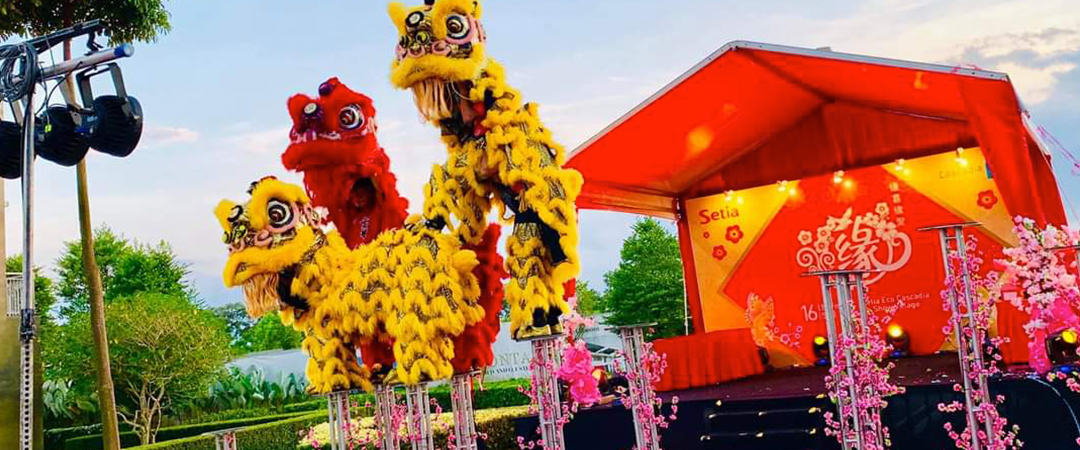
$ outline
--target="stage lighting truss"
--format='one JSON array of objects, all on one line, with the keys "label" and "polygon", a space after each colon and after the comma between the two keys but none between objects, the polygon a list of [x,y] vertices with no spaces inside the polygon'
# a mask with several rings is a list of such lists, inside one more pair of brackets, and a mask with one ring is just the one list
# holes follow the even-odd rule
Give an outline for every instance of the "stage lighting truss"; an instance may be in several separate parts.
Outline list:
[{"label": "stage lighting truss", "polygon": [[[34,382],[36,323],[34,308],[33,245],[33,190],[34,158],[38,155],[63,165],[72,165],[82,160],[89,147],[118,156],[127,156],[138,142],[142,127],[142,113],[137,101],[126,94],[118,67],[112,61],[133,55],[133,48],[129,43],[105,51],[93,41],[104,28],[100,21],[95,20],[58,31],[49,35],[12,45],[0,45],[0,100],[7,102],[15,117],[13,122],[0,121],[0,176],[10,179],[22,177],[21,187],[23,230],[23,295],[20,315],[19,450],[32,450],[34,431],[34,402],[37,386]],[[61,106],[50,105],[50,94],[77,71],[79,80],[91,78],[100,65],[108,65],[118,95],[93,98],[88,88],[82,90],[87,103],[84,108],[77,108],[66,89],[59,89],[64,93],[66,102]],[[88,34],[88,54],[47,67],[38,66],[38,55],[61,43]],[[46,87],[41,116],[35,115],[35,92],[39,86]],[[57,83],[49,90],[47,83],[51,81]]]},{"label": "stage lighting truss", "polygon": [[[37,115],[32,125],[35,155],[63,166],[72,166],[83,160],[90,148],[116,157],[126,157],[133,152],[141,137],[143,125],[143,111],[137,99],[127,94],[122,73],[118,64],[109,61],[133,55],[133,47],[127,44],[104,51],[94,42],[94,34],[92,31],[88,44],[91,53],[81,58],[71,60],[39,72],[39,83],[47,88],[43,111]],[[26,125],[17,119],[22,116],[23,99],[9,100],[11,109],[17,120],[13,122],[0,121],[0,177],[7,179],[20,179],[24,152],[22,143]],[[93,97],[90,78],[106,73],[110,74],[116,94]],[[78,107],[67,89],[62,89],[60,84],[66,82],[71,73],[75,73],[75,79],[80,91],[82,107]],[[50,104],[51,94],[60,89],[65,101],[61,104]],[[50,90],[46,84],[50,77],[55,84]],[[62,38],[58,37],[48,42],[60,42]]]}]

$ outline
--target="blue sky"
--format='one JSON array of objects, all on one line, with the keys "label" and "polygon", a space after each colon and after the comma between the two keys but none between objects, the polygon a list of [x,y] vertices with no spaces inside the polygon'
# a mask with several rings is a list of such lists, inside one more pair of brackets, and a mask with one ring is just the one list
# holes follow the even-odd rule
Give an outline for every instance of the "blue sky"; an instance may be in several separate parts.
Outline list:
[{"label": "blue sky", "polygon": [[[93,222],[143,242],[167,241],[191,267],[193,283],[210,305],[240,300],[239,292],[222,288],[219,274],[226,255],[211,210],[220,198],[241,198],[248,182],[268,174],[297,181],[280,167],[279,156],[286,144],[289,124],[284,101],[294,92],[316,93],[317,85],[332,75],[374,99],[380,125],[380,138],[400,179],[399,190],[418,206],[420,189],[433,163],[443,161],[445,153],[435,130],[420,123],[409,93],[392,89],[387,76],[396,37],[382,1],[173,0],[166,3],[172,14],[173,31],[152,44],[136,43],[136,56],[122,62],[129,92],[142,100],[147,124],[141,146],[126,160],[90,153],[89,164]],[[967,64],[1008,72],[1036,123],[1042,125],[1074,153],[1080,153],[1080,4],[1073,0],[906,0],[749,2],[596,0],[588,2],[487,0],[484,4],[490,55],[504,63],[511,81],[529,101],[540,103],[542,118],[569,151],[728,41],[743,39],[936,63]],[[74,170],[42,161],[38,166],[36,253],[39,263],[51,269],[64,241],[78,239]],[[602,286],[602,274],[617,265],[619,247],[635,217],[620,214],[585,211],[581,216],[583,279]],[[21,252],[18,182],[6,182],[8,254]],[[1080,179],[1057,151],[1054,166],[1064,195],[1080,208]],[[1073,210],[1070,221],[1080,223]]]}]

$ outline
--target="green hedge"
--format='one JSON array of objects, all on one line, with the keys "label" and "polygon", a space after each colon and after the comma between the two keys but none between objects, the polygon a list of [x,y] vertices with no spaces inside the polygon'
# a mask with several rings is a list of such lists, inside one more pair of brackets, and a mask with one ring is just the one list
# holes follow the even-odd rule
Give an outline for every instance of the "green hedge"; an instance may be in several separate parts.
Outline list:
[{"label": "green hedge", "polygon": [[[162,442],[199,435],[206,432],[229,428],[239,427],[260,424],[296,417],[308,413],[289,413],[262,417],[241,419],[160,428],[156,436],[156,440]],[[95,434],[66,440],[63,446],[64,450],[100,450],[104,447],[101,434]],[[132,431],[120,432],[121,447],[128,447],[137,446],[141,443],[137,434]]]},{"label": "green hedge", "polygon": [[[258,450],[296,450],[300,432],[309,428],[322,421],[326,421],[326,415],[321,413],[310,413],[288,419],[253,426],[240,431],[236,434],[238,448]],[[209,436],[195,436],[143,446],[133,447],[130,450],[214,450],[214,438]]]},{"label": "green hedge", "polygon": [[[57,450],[62,449],[65,441],[74,438],[96,434],[100,434],[103,426],[99,423],[89,425],[70,427],[56,428],[45,430],[43,434],[45,449],[50,450]],[[120,431],[129,431],[131,427],[124,423],[120,423],[119,426]]]}]

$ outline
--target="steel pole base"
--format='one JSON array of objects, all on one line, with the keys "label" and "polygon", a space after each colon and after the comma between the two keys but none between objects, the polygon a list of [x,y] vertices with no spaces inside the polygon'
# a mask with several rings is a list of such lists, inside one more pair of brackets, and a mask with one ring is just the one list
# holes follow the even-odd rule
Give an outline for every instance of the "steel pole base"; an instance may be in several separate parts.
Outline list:
[{"label": "steel pole base", "polygon": [[434,450],[433,434],[431,426],[430,401],[427,383],[406,386],[406,396],[407,414],[406,419],[408,434],[408,439],[412,450]]},{"label": "steel pole base", "polygon": [[337,391],[327,394],[329,426],[329,439],[331,446],[331,450],[346,450],[349,448],[348,443],[351,436],[350,431],[351,424],[350,419],[349,391]]},{"label": "steel pole base", "polygon": [[478,446],[473,403],[473,378],[475,373],[456,374],[451,379],[453,411],[454,416],[455,448],[459,450],[477,450]]},{"label": "steel pole base", "polygon": [[626,360],[631,399],[629,403],[633,405],[631,409],[635,427],[636,449],[641,450],[660,450],[660,440],[656,425],[647,414],[654,408],[656,398],[654,388],[647,378],[642,361],[645,352],[644,331],[650,325],[636,325],[634,326],[621,327],[617,329],[623,342],[623,350]]},{"label": "steel pole base", "polygon": [[529,340],[532,346],[533,355],[531,365],[531,381],[536,393],[536,397],[542,442],[545,450],[565,450],[565,444],[562,426],[563,422],[559,387],[555,372],[560,363],[559,342],[561,335],[551,335],[534,338]]},{"label": "steel pole base", "polygon": [[398,432],[399,424],[394,423],[394,415],[393,411],[396,406],[396,400],[393,387],[385,384],[377,384],[374,386],[375,408],[375,421],[377,425],[381,450],[398,450],[400,447],[400,437]]}]

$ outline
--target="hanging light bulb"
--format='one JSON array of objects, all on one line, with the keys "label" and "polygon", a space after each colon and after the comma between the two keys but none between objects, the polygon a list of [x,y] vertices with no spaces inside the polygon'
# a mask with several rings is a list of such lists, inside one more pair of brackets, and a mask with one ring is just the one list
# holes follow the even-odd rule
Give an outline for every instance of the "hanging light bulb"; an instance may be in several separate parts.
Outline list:
[{"label": "hanging light bulb", "polygon": [[833,183],[836,184],[840,184],[843,180],[844,176],[844,172],[843,170],[839,170],[834,173],[833,179]]},{"label": "hanging light bulb", "polygon": [[731,201],[734,197],[734,191],[730,190],[728,190],[725,195],[725,201]]},{"label": "hanging light bulb", "polygon": [[967,166],[968,162],[963,156],[964,149],[962,147],[958,147],[956,151],[956,162],[962,166]]},{"label": "hanging light bulb", "polygon": [[896,161],[895,166],[895,170],[898,172],[902,172],[904,169],[904,164],[905,160],[901,158]]},{"label": "hanging light bulb", "polygon": [[787,180],[783,180],[778,182],[778,191],[783,192],[787,191],[787,186],[788,182]]}]

